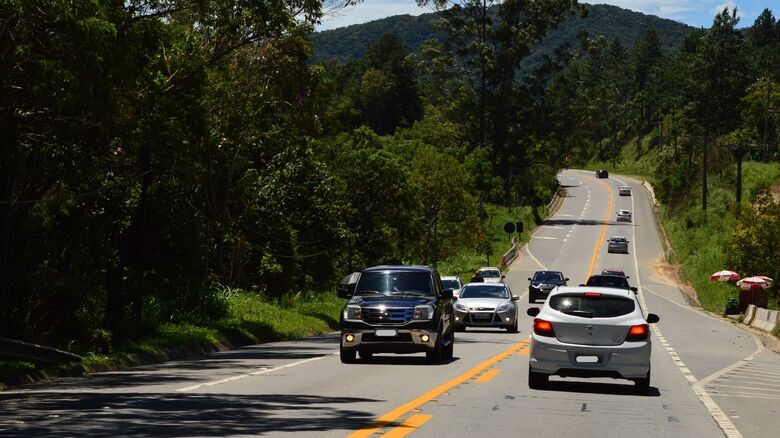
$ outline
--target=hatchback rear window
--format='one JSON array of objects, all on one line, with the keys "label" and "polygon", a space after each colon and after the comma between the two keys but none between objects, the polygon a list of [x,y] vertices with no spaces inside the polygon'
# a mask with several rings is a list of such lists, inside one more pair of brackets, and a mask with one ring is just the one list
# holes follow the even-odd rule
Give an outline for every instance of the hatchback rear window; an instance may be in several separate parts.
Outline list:
[{"label": "hatchback rear window", "polygon": [[597,296],[587,296],[580,294],[563,294],[554,296],[549,299],[549,306],[558,311],[571,315],[589,318],[607,318],[616,317],[628,314],[634,311],[635,307],[634,301],[630,299],[616,296],[603,295]]}]

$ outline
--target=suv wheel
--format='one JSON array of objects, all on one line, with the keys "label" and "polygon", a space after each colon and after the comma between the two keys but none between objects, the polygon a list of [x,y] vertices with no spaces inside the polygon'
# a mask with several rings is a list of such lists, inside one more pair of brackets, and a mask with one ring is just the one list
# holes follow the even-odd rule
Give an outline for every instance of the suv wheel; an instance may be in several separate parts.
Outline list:
[{"label": "suv wheel", "polygon": [[354,350],[348,350],[343,347],[343,339],[342,341],[342,345],[340,345],[340,358],[342,363],[354,363],[356,360],[356,351]]},{"label": "suv wheel", "polygon": [[443,347],[443,359],[446,360],[450,360],[452,359],[454,355],[454,351],[455,335],[454,330],[451,330],[449,342],[447,346]]},{"label": "suv wheel", "polygon": [[444,357],[444,353],[442,345],[442,334],[440,330],[436,342],[434,346],[433,350],[426,352],[426,359],[428,363],[439,364],[443,362]]},{"label": "suv wheel", "polygon": [[533,372],[529,364],[528,381],[529,388],[534,389],[539,389],[545,387],[549,382],[549,375],[545,374]]}]

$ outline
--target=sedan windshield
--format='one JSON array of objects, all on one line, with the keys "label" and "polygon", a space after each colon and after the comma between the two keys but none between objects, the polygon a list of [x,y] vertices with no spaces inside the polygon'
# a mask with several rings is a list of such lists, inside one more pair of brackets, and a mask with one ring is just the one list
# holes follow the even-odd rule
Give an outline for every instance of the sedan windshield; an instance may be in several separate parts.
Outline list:
[{"label": "sedan windshield", "polygon": [[365,272],[361,276],[354,295],[359,296],[381,295],[392,296],[422,296],[429,297],[433,296],[433,289],[430,274],[423,272]]},{"label": "sedan windshield", "polygon": [[444,289],[459,289],[461,286],[457,280],[442,280],[442,285]]},{"label": "sedan windshield", "polygon": [[635,308],[634,301],[630,299],[621,297],[600,295],[596,296],[587,296],[579,294],[562,294],[551,297],[548,304],[551,308],[566,314],[590,318],[608,318],[621,316],[633,312]]},{"label": "sedan windshield", "polygon": [[508,292],[505,286],[497,285],[493,286],[483,285],[478,286],[465,286],[460,295],[460,298],[509,298]]},{"label": "sedan windshield", "polygon": [[500,271],[496,269],[493,269],[489,270],[481,270],[480,273],[483,278],[497,278],[501,276]]}]

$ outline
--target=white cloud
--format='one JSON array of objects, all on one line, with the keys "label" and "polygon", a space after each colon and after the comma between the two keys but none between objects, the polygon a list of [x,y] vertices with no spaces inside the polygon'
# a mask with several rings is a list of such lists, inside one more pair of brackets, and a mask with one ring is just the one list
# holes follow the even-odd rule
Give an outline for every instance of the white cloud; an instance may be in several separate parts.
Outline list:
[{"label": "white cloud", "polygon": [[[727,0],[727,2],[726,3],[722,3],[713,8],[712,11],[716,15],[723,11],[724,8],[728,8],[730,11],[737,7],[736,3],[732,0]],[[739,7],[738,10],[739,12]]]}]

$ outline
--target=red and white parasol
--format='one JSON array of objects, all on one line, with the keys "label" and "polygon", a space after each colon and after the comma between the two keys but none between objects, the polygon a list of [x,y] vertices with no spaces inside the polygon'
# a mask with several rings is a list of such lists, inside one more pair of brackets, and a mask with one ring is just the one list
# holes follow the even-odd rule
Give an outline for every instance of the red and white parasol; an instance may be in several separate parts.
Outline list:
[{"label": "red and white parasol", "polygon": [[737,282],[737,286],[744,290],[748,290],[754,285],[758,285],[765,289],[771,287],[773,283],[773,279],[765,276],[754,276],[752,277],[747,277]]},{"label": "red and white parasol", "polygon": [[728,270],[722,270],[711,275],[710,278],[711,281],[721,281],[725,282],[730,281],[736,281],[740,279],[740,275],[736,272]]}]

